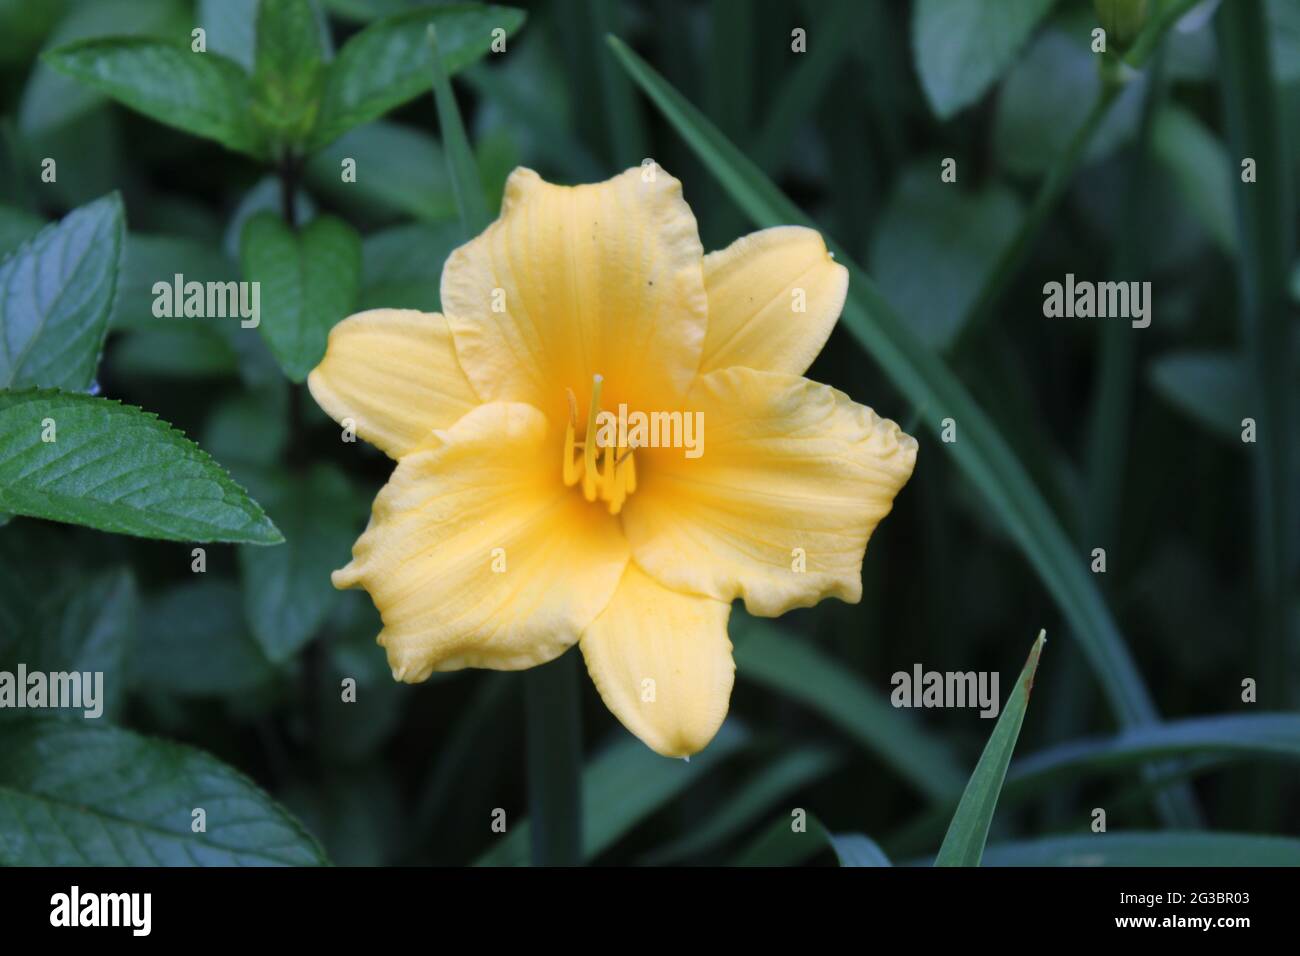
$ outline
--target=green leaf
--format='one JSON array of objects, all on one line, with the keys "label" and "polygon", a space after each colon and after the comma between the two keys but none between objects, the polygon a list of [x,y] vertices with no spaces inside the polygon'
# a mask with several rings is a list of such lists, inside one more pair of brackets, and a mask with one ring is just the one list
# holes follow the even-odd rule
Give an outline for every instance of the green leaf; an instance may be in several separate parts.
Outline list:
[{"label": "green leaf", "polygon": [[45,53],[42,58],[55,68],[152,119],[191,134],[213,140],[234,151],[261,158],[265,152],[250,120],[251,100],[249,78],[238,64],[214,52],[194,53],[189,47],[158,40],[122,37],[89,39]]},{"label": "green leaf", "polygon": [[[187,41],[192,24],[188,5],[180,0],[100,0],[92,3],[81,2],[72,6],[48,39],[45,48],[51,49],[89,38],[122,35],[151,38],[173,42]],[[30,137],[44,137],[54,132],[68,129],[106,101],[101,93],[66,76],[46,62],[37,61],[24,89],[18,113],[20,129]],[[24,19],[30,18],[33,4],[24,4],[27,8]]]},{"label": "green leaf", "polygon": [[887,856],[875,841],[864,835],[863,834],[832,834],[830,838],[832,848],[841,867],[888,867],[893,865]]},{"label": "green leaf", "polygon": [[[1032,177],[1047,173],[1069,153],[1080,121],[1068,118],[1086,116],[1103,98],[1103,85],[1096,59],[1084,43],[1054,27],[1044,32],[1010,71],[997,100],[993,126],[993,146],[999,165],[1017,176]],[[1082,159],[1089,163],[1106,157],[1134,136],[1138,125],[1144,81],[1139,78],[1129,83],[1092,132]]]},{"label": "green leaf", "polygon": [[1034,29],[1052,7],[1056,0],[1018,0],[1014,3],[983,3],[966,0],[918,0],[913,8],[912,39],[921,84],[936,116],[943,121],[980,98],[1007,68]]},{"label": "green leaf", "polygon": [[[89,576],[73,575],[43,595],[38,609],[8,645],[0,638],[0,666],[12,673],[20,661],[30,671],[102,674],[101,697],[92,703],[99,712],[91,719],[115,720],[123,702],[123,677],[129,639],[135,622],[137,602],[134,580],[128,568],[115,568]],[[89,710],[85,707],[64,711],[53,709],[50,713],[67,712],[81,719]],[[0,719],[25,713],[0,709]]]},{"label": "green leaf", "polygon": [[1202,757],[1270,757],[1300,761],[1300,715],[1285,713],[1233,714],[1183,720],[1128,730],[1113,737],[1077,740],[1041,751],[1016,761],[1007,780],[1007,790],[1027,794],[1038,792],[1052,783],[1086,774],[1123,769],[1148,759]]},{"label": "green leaf", "polygon": [[197,24],[205,30],[208,50],[226,56],[251,72],[254,64],[257,14],[259,0],[197,0]]},{"label": "green leaf", "polygon": [[245,280],[259,283],[261,299],[259,330],[290,380],[301,383],[324,355],[329,330],[352,311],[360,284],[361,242],[352,226],[333,216],[319,216],[297,233],[271,212],[261,212],[250,219],[244,227],[241,242],[241,258]]},{"label": "green leaf", "polygon": [[130,676],[133,688],[188,697],[219,697],[247,693],[269,682],[274,671],[249,633],[242,615],[240,591],[228,581],[200,574],[195,580],[170,589],[147,601],[131,656]]},{"label": "green leaf", "polygon": [[0,388],[42,387],[85,390],[94,378],[112,310],[125,233],[124,213],[120,197],[114,194],[73,211],[58,223],[47,226],[0,265]]},{"label": "green leaf", "polygon": [[[727,721],[708,747],[688,761],[666,759],[653,752],[637,739],[623,738],[605,750],[588,764],[583,774],[583,859],[588,862],[598,856],[639,823],[667,804],[739,750],[748,741],[749,733],[732,721]],[[502,866],[527,864],[531,837],[531,822],[510,823],[506,834],[492,837],[498,842],[478,860],[478,865]]]},{"label": "green leaf", "polygon": [[[1125,725],[1154,722],[1157,713],[1112,617],[1077,549],[991,420],[941,358],[926,348],[894,312],[868,277],[836,243],[828,242],[838,260],[850,270],[850,286],[841,322],[916,409],[927,426],[938,434],[949,417],[960,429],[959,441],[941,443],[1008,530],[1068,619],[1116,714]],[[629,72],[744,211],[761,227],[812,223],[694,107],[616,37],[608,40]]]},{"label": "green leaf", "polygon": [[1162,831],[1158,832],[1117,832],[1046,838],[997,844],[987,847],[984,858],[984,866],[1058,866],[1191,867],[1214,866],[1300,866],[1300,839],[1237,833],[1193,831]]},{"label": "green leaf", "polygon": [[22,243],[38,233],[45,224],[45,220],[38,216],[12,206],[0,205],[0,259],[6,257],[16,250]]},{"label": "green leaf", "polygon": [[827,657],[812,644],[770,622],[749,617],[738,610],[733,613],[731,629],[738,675],[743,680],[754,681],[795,699],[834,724],[898,772],[926,796],[937,800],[959,791],[964,778],[953,755],[941,741],[929,735],[846,668]]},{"label": "green leaf", "polygon": [[200,379],[229,377],[237,373],[239,365],[238,355],[228,341],[210,325],[201,324],[194,320],[174,320],[175,324],[128,332],[117,341],[111,353],[111,368],[118,374],[126,378]]},{"label": "green leaf", "polygon": [[1152,135],[1152,145],[1155,155],[1172,175],[1192,212],[1223,251],[1231,256],[1236,254],[1237,240],[1231,185],[1235,170],[1224,146],[1191,112],[1177,105],[1164,107],[1155,120]]},{"label": "green leaf", "polygon": [[[344,208],[373,218],[379,212],[428,220],[442,220],[456,215],[456,206],[441,145],[430,135],[422,130],[385,121],[378,121],[350,131],[312,157],[305,166],[305,174],[314,192],[330,199]],[[347,158],[356,162],[356,178],[353,183],[341,178],[342,164]]]},{"label": "green leaf", "polygon": [[[939,180],[939,159],[922,162],[904,172],[875,229],[871,245],[870,264],[883,294],[899,314],[910,316],[918,336],[930,347],[944,349],[954,340],[963,319],[968,317],[986,276],[998,261],[999,250],[1011,241],[1022,218],[1022,208],[1014,191],[993,182],[976,191],[965,191]],[[918,261],[927,265],[918,270]]]},{"label": "green leaf", "polygon": [[[732,866],[788,867],[803,864],[824,850],[832,849],[831,835],[818,818],[806,811],[790,811],[791,813],[777,819],[731,861]],[[795,824],[802,819],[802,828],[797,830]],[[795,816],[796,812],[802,812],[801,818]]]},{"label": "green leaf", "polygon": [[346,564],[364,512],[345,475],[331,467],[317,464],[307,475],[273,480],[271,496],[264,499],[266,507],[285,537],[285,545],[277,548],[243,548],[238,552],[245,612],[253,634],[269,660],[277,664],[290,658],[311,638],[331,612],[339,594],[330,583],[331,571]]},{"label": "green leaf", "polygon": [[427,41],[430,51],[433,92],[446,153],[449,180],[465,239],[469,239],[483,231],[490,222],[477,167],[450,83],[449,74],[442,55],[436,27],[431,25],[427,32]]},{"label": "green leaf", "polygon": [[363,240],[362,257],[362,289],[357,309],[382,308],[412,308],[424,311],[438,311],[440,307],[439,270],[435,264],[443,263],[463,240],[460,225],[455,221],[445,221],[438,224],[410,224],[370,234]]},{"label": "green leaf", "polygon": [[447,4],[410,11],[372,23],[345,42],[328,69],[319,120],[307,148],[311,151],[325,146],[351,128],[376,119],[427,90],[432,63],[426,40],[426,30],[430,22],[436,26],[445,69],[450,76],[489,52],[493,30],[500,28],[509,36],[524,23],[525,12],[509,7],[472,4]]},{"label": "green leaf", "polygon": [[1218,437],[1240,444],[1243,417],[1252,416],[1253,404],[1247,362],[1234,352],[1211,350],[1180,350],[1166,353],[1152,360],[1148,372],[1151,383],[1156,392],[1180,412]]},{"label": "green leaf", "polygon": [[[0,723],[0,824],[0,864],[12,866],[182,866],[319,865],[327,863],[322,850],[300,824],[245,777],[201,751],[104,725],[50,718]],[[195,809],[204,810],[206,832],[192,831]]]},{"label": "green leaf", "polygon": [[[173,302],[174,316],[156,317],[154,311],[158,296],[153,289],[159,281],[174,286],[176,274],[182,276],[184,282],[227,282],[237,278],[238,269],[215,244],[181,236],[165,235],[146,235],[133,232],[126,237],[122,271],[118,281],[118,296],[110,324],[111,329],[153,329],[173,327],[181,321],[181,303]],[[210,321],[238,323],[237,317]]]},{"label": "green leaf", "polygon": [[936,866],[979,866],[998,799],[1021,728],[1046,634],[1040,632],[1017,682],[1010,694],[963,794],[935,862]]},{"label": "green leaf", "polygon": [[279,158],[292,151],[307,139],[317,120],[326,71],[315,14],[309,0],[260,0],[257,19],[256,48],[252,84],[252,116],[272,158]]},{"label": "green leaf", "polygon": [[839,751],[823,747],[805,747],[781,755],[763,764],[753,775],[728,793],[714,814],[691,828],[680,838],[657,848],[647,855],[644,862],[654,865],[679,862],[694,858],[721,845],[744,830],[768,810],[777,801],[808,786],[840,768],[844,764],[843,755]]},{"label": "green leaf", "polygon": [[259,506],[202,450],[165,422],[141,409],[106,399],[49,390],[0,391],[0,510],[142,537],[184,541],[219,541],[273,544],[283,540]]}]

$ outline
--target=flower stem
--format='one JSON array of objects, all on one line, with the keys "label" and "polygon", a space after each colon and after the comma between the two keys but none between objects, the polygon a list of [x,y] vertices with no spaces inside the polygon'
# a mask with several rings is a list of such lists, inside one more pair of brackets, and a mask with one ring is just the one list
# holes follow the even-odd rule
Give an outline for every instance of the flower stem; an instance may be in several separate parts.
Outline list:
[{"label": "flower stem", "polygon": [[532,669],[524,674],[527,770],[533,866],[573,866],[582,864],[582,770],[580,692],[577,669],[578,651],[570,650],[554,661]]}]

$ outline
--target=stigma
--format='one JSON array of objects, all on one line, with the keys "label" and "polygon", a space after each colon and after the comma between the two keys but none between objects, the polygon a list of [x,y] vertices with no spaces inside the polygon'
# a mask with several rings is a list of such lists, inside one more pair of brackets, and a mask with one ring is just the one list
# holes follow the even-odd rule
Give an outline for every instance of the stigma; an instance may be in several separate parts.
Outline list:
[{"label": "stigma", "polygon": [[562,466],[563,483],[569,487],[580,485],[585,499],[589,502],[601,501],[607,504],[610,515],[618,515],[627,498],[636,489],[635,445],[599,447],[597,420],[601,411],[600,402],[603,378],[598,374],[593,377],[591,396],[582,441],[577,440],[577,430],[579,425],[577,399],[572,389],[566,389],[570,413],[566,428]]}]

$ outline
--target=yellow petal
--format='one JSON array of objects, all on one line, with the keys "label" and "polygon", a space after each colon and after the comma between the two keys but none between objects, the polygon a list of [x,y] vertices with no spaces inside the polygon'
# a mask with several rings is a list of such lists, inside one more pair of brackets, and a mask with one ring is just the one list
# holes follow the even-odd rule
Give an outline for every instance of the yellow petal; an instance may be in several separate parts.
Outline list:
[{"label": "yellow petal", "polygon": [[800,375],[806,371],[825,343],[843,307],[847,291],[848,271],[832,259],[819,233],[805,227],[785,226],[766,229],[740,238],[725,249],[705,256],[704,267],[709,316],[700,374],[734,366]]},{"label": "yellow petal", "polygon": [[449,427],[480,402],[458,362],[447,321],[440,314],[398,309],[377,309],[356,314],[335,325],[329,335],[326,355],[308,377],[308,387],[319,405],[337,422],[354,421],[357,434],[395,459],[426,440],[433,429]]},{"label": "yellow petal", "polygon": [[574,389],[580,409],[586,407],[594,374],[604,376],[606,408],[625,402],[640,408],[661,407],[671,394],[685,392],[696,372],[705,329],[707,304],[703,283],[703,255],[694,218],[675,179],[658,168],[631,170],[600,184],[565,187],[545,183],[532,170],[517,168],[508,179],[501,217],[477,238],[454,251],[443,270],[441,296],[463,367],[485,400],[525,401],[561,420],[569,413],[565,388]]},{"label": "yellow petal", "polygon": [[681,450],[668,448],[638,450],[638,488],[622,510],[634,560],[665,586],[726,600],[743,595],[749,612],[770,617],[833,595],[852,604],[861,596],[860,568],[867,540],[912,472],[917,452],[916,440],[837,390],[791,375],[732,368],[701,376],[691,394],[692,406],[704,413],[701,456],[687,459]]},{"label": "yellow petal", "polygon": [[561,446],[544,415],[529,405],[492,402],[468,413],[449,429],[435,433],[430,444],[405,454],[375,501],[369,526],[354,546],[352,562],[332,576],[336,587],[365,587],[381,614],[384,626],[380,637],[396,679],[412,682],[426,679],[432,671],[472,666],[516,670],[551,660],[573,644],[611,598],[627,562],[627,546],[617,520],[562,484],[558,462]]},{"label": "yellow petal", "polygon": [[630,731],[658,753],[671,757],[688,756],[704,748],[716,733],[727,713],[735,669],[726,629],[731,604],[668,590],[630,562],[610,603],[584,634],[580,644],[590,675],[607,706]]}]

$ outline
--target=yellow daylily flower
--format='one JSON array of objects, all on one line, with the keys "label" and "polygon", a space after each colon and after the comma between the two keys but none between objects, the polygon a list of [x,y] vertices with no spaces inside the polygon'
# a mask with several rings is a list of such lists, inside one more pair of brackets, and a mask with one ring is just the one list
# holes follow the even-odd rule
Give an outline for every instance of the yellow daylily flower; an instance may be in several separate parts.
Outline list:
[{"label": "yellow daylily flower", "polygon": [[[742,597],[749,612],[770,617],[833,596],[856,603],[866,542],[913,470],[918,445],[895,425],[836,390],[801,377],[823,346],[844,303],[849,278],[814,230],[788,226],[762,230],[705,257],[681,184],[658,167],[646,166],[597,184],[561,188],[520,167],[509,177],[498,221],[450,255],[441,277],[442,314],[383,308],[352,315],[331,330],[326,355],[307,381],[321,408],[398,462],[346,567],[332,575],[337,588],[365,587],[382,615],[381,643],[397,680],[418,683],[436,671],[472,667],[520,669],[548,662],[578,642],[601,698],[628,729],[663,756],[689,756],[710,742],[727,713],[735,670],[726,628],[732,600]],[[637,430],[636,413],[661,425]]]}]

